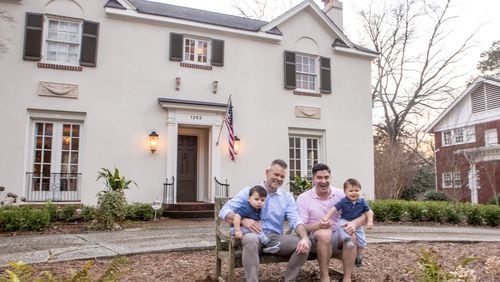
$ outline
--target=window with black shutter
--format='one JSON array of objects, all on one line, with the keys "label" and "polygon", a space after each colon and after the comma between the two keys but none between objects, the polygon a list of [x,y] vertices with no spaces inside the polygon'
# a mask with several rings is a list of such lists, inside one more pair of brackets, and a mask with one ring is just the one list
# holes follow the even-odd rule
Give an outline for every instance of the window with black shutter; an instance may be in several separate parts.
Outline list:
[{"label": "window with black shutter", "polygon": [[41,58],[42,36],[43,28],[43,15],[41,14],[27,13],[26,16],[25,35],[24,46],[23,59],[26,60],[39,61]]},{"label": "window with black shutter", "polygon": [[84,21],[83,26],[82,40],[81,47],[80,61],[80,65],[85,66],[96,67],[97,48],[98,32],[99,28],[99,24],[94,22]]},{"label": "window with black shutter", "polygon": [[99,23],[69,18],[56,17],[42,14],[26,13],[26,25],[23,57],[25,60],[42,61],[37,65],[40,67],[47,67],[60,69],[81,70],[80,66],[88,66],[95,67],[96,63],[98,36]]},{"label": "window with black shutter", "polygon": [[170,33],[170,60],[175,61],[182,61],[183,59],[183,35],[181,34],[174,33]]},{"label": "window with black shutter", "polygon": [[222,40],[213,39],[212,42],[212,53],[211,64],[215,66],[223,66],[224,64],[224,41]]},{"label": "window with black shutter", "polygon": [[331,70],[330,59],[325,57],[321,57],[320,60],[320,89],[321,93],[326,94],[330,94],[331,92]]},{"label": "window with black shutter", "polygon": [[285,64],[284,69],[285,67],[284,74],[285,72],[284,84],[286,89],[295,89],[296,87],[296,74],[295,57],[295,53],[293,52],[285,51],[284,56]]}]

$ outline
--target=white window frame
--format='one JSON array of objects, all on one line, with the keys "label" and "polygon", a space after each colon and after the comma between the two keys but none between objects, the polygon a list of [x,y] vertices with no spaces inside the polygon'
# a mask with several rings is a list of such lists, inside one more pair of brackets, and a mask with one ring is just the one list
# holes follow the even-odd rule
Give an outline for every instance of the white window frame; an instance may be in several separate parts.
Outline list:
[{"label": "white window frame", "polygon": [[[320,57],[316,55],[305,54],[301,53],[296,53],[295,65],[296,81],[296,90],[306,92],[314,92],[314,93],[319,91],[319,87],[320,73],[319,71],[320,67]],[[302,71],[297,70],[298,64],[298,57],[312,59],[314,62],[314,72],[307,71],[301,70]],[[300,87],[302,86],[299,82],[299,76],[303,76],[302,75],[310,76],[314,76],[314,80],[313,89]],[[301,63],[300,65],[305,65]]]},{"label": "white window frame", "polygon": [[[202,65],[210,65],[211,63],[211,40],[206,38],[201,38],[190,36],[184,36],[183,39],[183,45],[182,54],[183,62]],[[193,53],[194,58],[193,60],[187,59],[186,58],[186,42],[187,40],[191,40],[195,42],[194,51],[194,55]],[[201,43],[207,43],[207,47],[206,62],[203,62],[199,61],[200,57],[200,56],[196,51]]]},{"label": "white window frame", "polygon": [[494,129],[489,129],[484,131],[484,138],[485,146],[490,146],[499,144],[498,143],[498,133],[496,128]]},{"label": "white window frame", "polygon": [[468,127],[454,128],[456,129],[447,130],[442,132],[442,145],[445,146],[449,146],[461,144],[472,143],[476,142],[475,131],[475,127],[473,126],[466,126]]},{"label": "white window frame", "polygon": [[[62,65],[75,66],[80,66],[80,61],[83,27],[83,20],[74,19],[45,15],[44,18],[43,31],[42,58],[42,62],[46,63]],[[78,24],[78,33],[77,37],[79,42],[73,42],[54,39],[49,39],[49,24],[50,20],[60,21]],[[48,52],[49,52],[48,48],[49,42],[61,43],[71,45],[77,45],[77,54],[76,52],[77,57],[75,63],[71,63],[67,61],[49,60]],[[69,58],[69,51],[68,56]]]},{"label": "white window frame", "polygon": [[[311,169],[313,164],[308,157],[307,139],[317,140],[317,159],[315,163],[325,162],[324,157],[324,132],[320,131],[303,129],[290,129],[288,137],[289,154],[288,158],[289,162],[289,169],[290,179],[294,179],[295,164],[291,161],[299,160],[300,164],[300,171],[299,173],[301,177],[305,176],[311,179],[312,175]],[[295,155],[293,159],[291,158],[290,151],[292,148],[290,146],[290,138],[298,138],[300,141],[300,148],[293,147],[293,149],[299,149],[300,153],[299,159]]]},{"label": "white window frame", "polygon": [[[57,111],[33,109],[28,109],[29,115],[29,137],[26,148],[27,148],[27,159],[25,167],[25,172],[34,172],[35,153],[36,139],[35,140],[36,132],[36,123],[44,122],[47,123],[58,124],[57,128],[53,127],[52,142],[51,165],[50,169],[51,173],[61,173],[62,142],[63,133],[62,135],[63,124],[76,124],[80,126],[79,133],[78,164],[77,162],[78,172],[76,173],[81,173],[82,165],[82,157],[84,156],[85,144],[84,140],[85,134],[85,118],[86,114],[82,112],[75,112]],[[26,192],[32,187],[28,187],[28,183],[26,178],[23,186]],[[81,183],[77,185],[77,189],[81,189]],[[59,136],[60,138],[54,138],[55,135]],[[42,193],[48,191],[38,191]]]},{"label": "white window frame", "polygon": [[443,172],[442,175],[442,188],[461,188],[462,184],[460,172],[459,171],[456,171],[452,172]]}]

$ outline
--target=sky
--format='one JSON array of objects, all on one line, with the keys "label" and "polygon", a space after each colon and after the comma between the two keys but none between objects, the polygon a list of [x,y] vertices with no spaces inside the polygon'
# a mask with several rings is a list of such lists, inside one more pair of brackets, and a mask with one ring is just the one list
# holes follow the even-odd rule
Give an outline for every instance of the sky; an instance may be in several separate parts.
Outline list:
[{"label": "sky", "polygon": [[[455,31],[451,35],[451,42],[459,43],[460,38],[474,31],[480,26],[482,26],[476,34],[473,48],[471,48],[463,62],[463,65],[471,77],[479,74],[475,67],[480,58],[480,53],[488,49],[494,40],[500,40],[500,17],[498,14],[500,10],[500,0],[453,0],[454,6],[452,12],[459,16],[454,23]],[[376,5],[382,5],[388,0],[343,0],[344,14],[344,31],[351,40],[356,43],[363,43],[361,40],[361,28],[358,13],[360,9],[372,2]],[[232,5],[237,1],[242,2],[246,0],[153,0],[167,3],[229,14],[239,15],[237,11]],[[295,4],[302,2],[299,0],[282,0],[282,2]],[[324,4],[319,0],[314,0],[321,8]],[[280,0],[268,0],[272,2]]]}]

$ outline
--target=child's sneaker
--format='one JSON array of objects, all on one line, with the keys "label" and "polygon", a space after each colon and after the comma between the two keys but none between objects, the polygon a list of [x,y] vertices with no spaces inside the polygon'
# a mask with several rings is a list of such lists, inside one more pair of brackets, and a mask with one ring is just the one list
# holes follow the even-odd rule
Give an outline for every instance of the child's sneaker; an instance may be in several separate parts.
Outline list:
[{"label": "child's sneaker", "polygon": [[264,253],[268,253],[272,254],[276,253],[280,250],[279,247],[280,243],[281,242],[277,241],[270,240],[268,243],[263,245],[263,251]]},{"label": "child's sneaker", "polygon": [[362,266],[362,257],[361,255],[357,255],[355,261],[356,268],[357,266],[358,268]]},{"label": "child's sneaker", "polygon": [[348,238],[344,239],[344,246],[348,249],[353,249],[355,247],[351,239],[352,238]]}]

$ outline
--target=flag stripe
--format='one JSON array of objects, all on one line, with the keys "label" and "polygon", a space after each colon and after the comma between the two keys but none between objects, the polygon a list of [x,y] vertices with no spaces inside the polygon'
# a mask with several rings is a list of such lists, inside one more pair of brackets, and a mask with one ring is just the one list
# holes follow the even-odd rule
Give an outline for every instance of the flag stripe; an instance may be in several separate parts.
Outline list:
[{"label": "flag stripe", "polygon": [[228,110],[225,119],[225,123],[227,127],[228,131],[229,153],[231,161],[235,161],[235,155],[234,146],[235,138],[233,126],[233,110],[232,101],[230,97],[229,101]]}]

